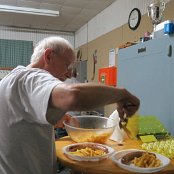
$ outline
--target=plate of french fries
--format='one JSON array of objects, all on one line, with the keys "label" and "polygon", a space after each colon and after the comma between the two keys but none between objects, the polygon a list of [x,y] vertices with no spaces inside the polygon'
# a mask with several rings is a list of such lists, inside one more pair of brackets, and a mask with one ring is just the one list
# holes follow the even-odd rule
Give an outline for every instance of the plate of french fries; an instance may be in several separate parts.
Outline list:
[{"label": "plate of french fries", "polygon": [[89,142],[84,142],[82,143],[77,143],[69,145],[66,146],[62,148],[64,154],[69,158],[73,160],[80,161],[100,161],[106,159],[112,154],[115,152],[114,149],[108,146],[102,144]]},{"label": "plate of french fries", "polygon": [[110,159],[120,167],[124,169],[132,172],[143,173],[151,173],[160,171],[170,164],[170,159],[160,154],[156,153],[148,152],[144,150],[134,149],[127,149],[129,150],[124,150],[116,152],[110,156]]}]

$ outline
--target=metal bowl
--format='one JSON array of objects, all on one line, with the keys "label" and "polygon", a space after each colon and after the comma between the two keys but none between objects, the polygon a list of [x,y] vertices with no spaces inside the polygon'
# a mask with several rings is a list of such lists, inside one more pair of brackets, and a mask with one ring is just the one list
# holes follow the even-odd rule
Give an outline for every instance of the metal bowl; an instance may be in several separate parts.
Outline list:
[{"label": "metal bowl", "polygon": [[104,144],[112,134],[115,128],[116,124],[112,119],[104,117],[98,116],[89,115],[86,115],[82,116],[74,116],[68,121],[64,121],[65,128],[68,134],[72,140],[79,143],[80,142],[91,142]]}]

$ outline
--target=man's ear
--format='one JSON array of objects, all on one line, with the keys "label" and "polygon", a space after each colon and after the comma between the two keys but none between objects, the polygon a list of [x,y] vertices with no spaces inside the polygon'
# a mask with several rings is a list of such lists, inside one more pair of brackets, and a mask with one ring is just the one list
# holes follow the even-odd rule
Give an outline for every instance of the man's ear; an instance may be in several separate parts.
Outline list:
[{"label": "man's ear", "polygon": [[47,48],[45,51],[44,55],[44,59],[46,63],[46,64],[50,64],[51,59],[52,55],[52,51],[54,51],[50,48]]}]

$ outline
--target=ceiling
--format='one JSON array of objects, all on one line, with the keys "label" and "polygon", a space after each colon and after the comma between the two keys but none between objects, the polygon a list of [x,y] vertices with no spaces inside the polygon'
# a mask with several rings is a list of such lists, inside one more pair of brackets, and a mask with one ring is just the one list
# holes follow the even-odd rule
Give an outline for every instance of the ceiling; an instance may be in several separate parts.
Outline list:
[{"label": "ceiling", "polygon": [[86,23],[111,4],[117,0],[0,0],[0,5],[6,5],[24,7],[35,8],[53,10],[57,10],[61,13],[59,17],[53,17],[34,15],[25,14],[21,14],[5,12],[0,12],[0,25],[17,27],[32,28],[38,29],[53,30],[63,31],[74,32],[76,31]]}]

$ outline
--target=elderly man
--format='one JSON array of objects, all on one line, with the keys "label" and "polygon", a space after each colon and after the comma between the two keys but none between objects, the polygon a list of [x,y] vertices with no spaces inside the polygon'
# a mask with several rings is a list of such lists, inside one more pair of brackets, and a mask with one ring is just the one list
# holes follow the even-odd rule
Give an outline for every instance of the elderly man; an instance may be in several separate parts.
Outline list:
[{"label": "elderly man", "polygon": [[50,37],[44,39],[36,45],[31,59],[31,63],[27,67],[21,66],[17,67],[9,74],[0,81],[0,92],[1,90],[0,100],[0,174],[52,174],[56,172],[56,161],[54,141],[54,124],[58,122],[67,111],[91,110],[97,107],[113,103],[117,103],[119,112],[121,117],[125,113],[129,116],[135,113],[139,106],[139,100],[125,89],[121,89],[97,84],[78,84],[68,85],[63,82],[66,78],[66,74],[69,66],[71,66],[75,58],[73,48],[67,40],[59,37]]}]

